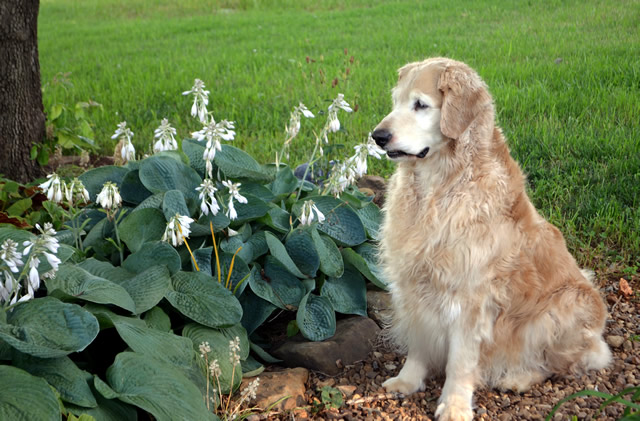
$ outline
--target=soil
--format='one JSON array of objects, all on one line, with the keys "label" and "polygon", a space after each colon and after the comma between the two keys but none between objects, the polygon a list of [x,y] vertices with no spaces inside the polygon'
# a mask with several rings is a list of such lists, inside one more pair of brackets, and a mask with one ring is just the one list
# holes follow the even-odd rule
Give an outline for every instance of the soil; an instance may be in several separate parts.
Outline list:
[{"label": "soil", "polygon": [[[636,276],[629,282],[633,291],[630,295],[623,294],[617,276],[603,285],[610,314],[604,335],[614,355],[613,363],[606,369],[590,372],[585,375],[549,379],[523,394],[486,389],[478,389],[474,396],[474,419],[507,421],[528,420],[543,420],[560,400],[576,392],[588,389],[612,394],[616,394],[630,387],[637,387],[640,383],[640,293],[640,282]],[[406,357],[379,346],[365,360],[346,367],[340,375],[331,377],[315,372],[311,373],[306,394],[309,405],[292,413],[264,415],[256,418],[274,420],[332,419],[339,420],[434,420],[434,414],[444,378],[427,379],[425,391],[406,396],[386,392],[380,385],[388,378],[397,375]],[[556,420],[569,420],[574,415],[579,420],[618,420],[626,407],[618,403],[610,405],[599,413],[598,409],[604,400],[593,396],[577,397],[564,403],[551,419]],[[323,404],[320,390],[324,385],[342,390],[345,402],[338,409],[332,409]]]}]

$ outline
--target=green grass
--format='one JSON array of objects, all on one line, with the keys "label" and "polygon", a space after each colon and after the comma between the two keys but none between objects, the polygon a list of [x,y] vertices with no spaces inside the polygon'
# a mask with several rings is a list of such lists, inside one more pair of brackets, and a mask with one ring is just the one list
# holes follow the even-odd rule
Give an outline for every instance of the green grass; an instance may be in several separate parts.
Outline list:
[{"label": "green grass", "polygon": [[[127,0],[41,0],[39,22],[40,61],[43,83],[50,80],[59,72],[70,72],[74,87],[64,100],[69,103],[90,98],[104,105],[104,110],[93,115],[97,137],[106,154],[114,148],[110,137],[119,121],[126,120],[134,132],[137,150],[150,150],[153,129],[167,116],[183,138],[201,127],[188,115],[191,101],[180,93],[190,88],[195,77],[204,80],[211,92],[209,108],[218,119],[235,120],[238,134],[235,143],[263,162],[271,162],[282,141],[283,128],[292,107],[302,100],[318,117],[313,121],[303,121],[301,136],[294,143],[292,161],[297,165],[310,153],[313,143],[312,128],[317,130],[325,118],[318,114],[339,91],[358,112],[340,117],[345,130],[332,138],[334,142],[350,145],[360,142],[390,109],[389,91],[395,82],[397,68],[407,62],[441,54],[466,62],[480,72],[494,96],[499,119],[515,156],[528,175],[534,204],[565,233],[570,247],[583,265],[603,267],[612,264],[621,269],[640,265],[640,37],[637,24],[640,19],[640,3],[633,1],[473,1],[315,1]],[[375,162],[371,172],[387,176],[394,170],[390,162]],[[61,98],[61,93],[45,92],[45,105]]]}]

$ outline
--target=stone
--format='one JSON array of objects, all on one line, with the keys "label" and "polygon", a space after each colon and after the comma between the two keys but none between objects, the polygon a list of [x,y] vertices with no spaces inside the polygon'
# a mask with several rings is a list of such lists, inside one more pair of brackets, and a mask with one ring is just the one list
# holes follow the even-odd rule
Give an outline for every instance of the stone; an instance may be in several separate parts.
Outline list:
[{"label": "stone", "polygon": [[374,196],[373,202],[377,204],[379,207],[383,207],[386,188],[386,183],[385,179],[379,176],[366,175],[358,180],[357,185],[359,189],[367,189],[372,192],[373,192]]},{"label": "stone", "polygon": [[608,344],[612,347],[617,348],[621,346],[624,342],[625,341],[624,337],[616,335],[607,335],[605,339]]},{"label": "stone", "polygon": [[382,329],[390,324],[392,316],[391,305],[391,296],[388,292],[377,289],[371,289],[366,292],[368,316],[378,324]]},{"label": "stone", "polygon": [[357,316],[339,320],[337,324],[335,336],[321,342],[312,342],[305,339],[299,334],[286,340],[274,348],[272,354],[282,360],[284,364],[290,367],[303,367],[331,375],[339,374],[342,370],[335,363],[339,360],[346,366],[365,359],[371,351],[379,333],[380,329],[374,321],[365,317]]},{"label": "stone", "polygon": [[[284,397],[291,396],[274,406],[272,410],[285,411],[306,405],[305,390],[306,392],[306,383],[309,377],[309,373],[307,369],[299,367],[275,372],[264,372],[259,375],[260,380],[256,395],[256,399],[251,401],[250,405],[263,409],[267,408],[275,402]],[[244,389],[248,383],[254,380],[254,378],[244,378],[240,390]]]},{"label": "stone", "polygon": [[357,387],[352,385],[340,385],[336,387],[346,398],[350,398],[354,394]]}]

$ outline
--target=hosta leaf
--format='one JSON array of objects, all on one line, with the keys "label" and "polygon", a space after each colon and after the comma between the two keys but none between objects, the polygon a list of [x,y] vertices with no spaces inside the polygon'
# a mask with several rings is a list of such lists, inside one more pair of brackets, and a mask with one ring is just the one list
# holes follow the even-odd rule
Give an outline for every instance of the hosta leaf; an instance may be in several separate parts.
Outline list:
[{"label": "hosta leaf", "polygon": [[[234,292],[238,297],[249,283],[248,274],[249,276],[250,271],[246,263],[237,255],[234,261],[234,265],[228,283],[227,278],[233,255],[229,253],[223,253],[219,252],[220,265],[221,269],[221,280],[223,285],[232,292]],[[214,266],[213,271],[213,276],[217,283],[217,267]],[[242,280],[242,284],[238,285]]]},{"label": "hosta leaf", "polygon": [[187,197],[197,197],[197,192],[194,190],[203,182],[201,178],[194,169],[169,156],[155,155],[142,161],[140,167],[139,177],[144,186],[153,193],[159,193],[171,190],[179,190]]},{"label": "hosta leaf", "polygon": [[[190,323],[184,327],[182,334],[184,337],[190,339],[190,343],[194,350],[199,351],[200,344],[204,342],[208,342],[211,349],[210,353],[207,357],[209,361],[217,360],[221,370],[221,375],[219,379],[221,388],[223,393],[228,393],[231,382],[233,367],[230,361],[229,355],[229,342],[237,337],[240,339],[240,359],[247,359],[249,352],[249,341],[245,330],[241,325],[237,325],[231,328],[219,330],[206,327],[196,323]],[[236,366],[233,376],[234,382],[234,390],[240,384],[242,370],[241,366]]]},{"label": "hosta leaf", "polygon": [[[339,199],[334,198],[330,196],[314,196],[307,199],[313,200],[315,204],[325,216],[324,222],[318,224],[318,230],[323,232],[336,241],[339,245],[346,246],[353,246],[358,245],[366,241],[366,235],[365,230],[360,218],[350,206]],[[294,208],[299,216],[301,204]]]},{"label": "hosta leaf", "polygon": [[181,269],[181,261],[180,256],[176,250],[168,242],[159,241],[157,242],[148,242],[143,244],[140,250],[127,257],[121,267],[133,272],[142,272],[151,266],[160,265],[165,265],[173,275]]},{"label": "hosta leaf", "polygon": [[[170,190],[165,193],[162,208],[166,221],[168,221],[176,215],[190,216],[190,213],[186,203],[184,195],[181,191],[177,190]],[[166,223],[163,227],[163,232],[166,227]]]},{"label": "hosta leaf", "polygon": [[204,177],[206,169],[206,163],[203,157],[206,143],[201,143],[194,139],[184,139],[182,142],[182,149],[185,154],[189,160],[189,164],[192,168],[196,170],[201,177]]},{"label": "hosta leaf", "polygon": [[296,190],[299,184],[299,180],[297,178],[294,174],[291,168],[284,166],[277,172],[275,180],[270,184],[270,188],[274,195],[282,197],[287,196]]},{"label": "hosta leaf", "polygon": [[121,239],[127,246],[131,252],[139,251],[144,243],[151,241],[160,241],[163,235],[166,227],[166,220],[161,210],[152,208],[146,208],[128,214],[122,221],[119,226],[119,234]]},{"label": "hosta leaf", "polygon": [[253,182],[243,182],[241,187],[243,194],[249,194],[259,198],[265,202],[269,202],[274,201],[275,197],[271,190],[270,190],[262,184],[257,183]]},{"label": "hosta leaf", "polygon": [[165,332],[135,323],[129,322],[127,318],[113,315],[112,321],[119,335],[131,349],[137,353],[143,354],[172,364],[179,367],[188,368],[191,364],[195,355],[192,349],[191,341],[183,337],[167,332]]},{"label": "hosta leaf", "polygon": [[311,230],[316,231],[316,228],[304,228],[298,227],[289,234],[286,239],[285,247],[288,254],[294,263],[306,277],[314,278],[320,266],[320,258],[312,237]]},{"label": "hosta leaf", "polygon": [[285,247],[277,237],[273,234],[271,232],[265,231],[265,235],[266,241],[270,251],[272,257],[274,258],[285,268],[292,274],[300,278],[305,278],[306,276],[301,272],[292,259],[289,255]]},{"label": "hosta leaf", "polygon": [[148,197],[137,206],[133,210],[132,212],[136,212],[148,208],[161,209],[164,199],[164,192],[158,193],[152,195]]},{"label": "hosta leaf", "polygon": [[102,304],[112,304],[127,310],[132,313],[136,312],[135,303],[127,291],[121,286],[109,280],[96,276],[76,265],[72,264],[64,264],[60,266],[55,277],[47,281],[48,293],[51,295],[56,295],[58,291],[68,296],[77,298],[86,301]]},{"label": "hosta leaf", "polygon": [[321,296],[326,297],[330,302],[335,311],[345,314],[355,314],[367,317],[366,286],[365,280],[357,270],[351,266],[346,266],[343,275],[338,278],[330,277],[326,279],[322,287]]},{"label": "hosta leaf", "polygon": [[20,420],[57,421],[61,420],[60,409],[57,398],[50,386],[44,379],[34,376],[18,368],[5,365],[0,365],[0,407],[0,420]]},{"label": "hosta leaf", "polygon": [[[242,326],[246,329],[249,335],[255,331],[272,313],[277,307],[268,301],[257,296],[250,290],[245,291],[240,298],[240,302],[243,308],[243,314],[241,322]],[[252,271],[260,272],[254,267]],[[253,278],[254,274],[251,275]]]},{"label": "hosta leaf", "polygon": [[158,304],[171,287],[171,275],[169,269],[163,265],[155,265],[129,279],[119,282],[120,285],[125,288],[133,300],[136,308],[135,314],[140,314],[152,308]]},{"label": "hosta leaf", "polygon": [[60,357],[83,350],[91,343],[98,334],[99,328],[97,319],[90,313],[78,305],[62,302],[52,297],[44,297],[17,304],[8,315],[6,323],[0,323],[0,338],[16,349],[24,353],[43,358],[53,358]]},{"label": "hosta leaf", "polygon": [[296,316],[296,321],[301,332],[304,337],[312,341],[321,341],[329,338],[335,334],[336,326],[336,316],[331,304],[327,298],[315,295],[308,292],[304,297],[300,303]]},{"label": "hosta leaf", "polygon": [[[211,275],[213,271],[212,268],[212,259],[216,259],[212,256],[213,254],[213,246],[194,250],[193,252],[199,271],[206,274]],[[191,261],[192,267],[193,265],[193,261]],[[195,271],[195,266],[192,270]],[[213,263],[215,266],[215,261]]]},{"label": "hosta leaf", "polygon": [[271,177],[255,159],[242,150],[226,144],[222,144],[222,150],[217,152],[214,159],[214,162],[227,178],[242,179],[249,179],[255,181],[269,181]]},{"label": "hosta leaf", "polygon": [[122,184],[120,189],[120,193],[123,201],[137,205],[139,204],[153,194],[147,189],[146,189],[140,180],[138,170],[132,170],[127,173],[122,180]]},{"label": "hosta leaf", "polygon": [[320,234],[315,228],[311,232],[312,239],[314,243],[320,259],[320,270],[327,275],[334,277],[341,277],[344,270],[344,263],[340,251],[333,240],[327,236]]},{"label": "hosta leaf", "polygon": [[353,249],[365,260],[370,273],[370,276],[362,271],[361,273],[377,286],[384,289],[388,289],[388,285],[382,273],[378,264],[378,252],[375,246],[370,243],[364,243]]},{"label": "hosta leaf", "polygon": [[199,272],[177,272],[172,278],[173,291],[168,291],[166,297],[173,307],[189,318],[204,325],[215,328],[228,327],[238,323],[242,316],[242,308],[234,295],[210,276]]},{"label": "hosta leaf", "polygon": [[[357,252],[350,248],[346,248],[341,251],[345,263],[348,263],[352,265],[370,281],[375,285],[383,289],[387,289],[388,285],[378,278],[372,269],[375,264],[366,260]],[[378,269],[373,269],[376,271]]]},{"label": "hosta leaf", "polygon": [[290,230],[291,226],[290,220],[291,214],[283,209],[277,205],[273,203],[269,203],[269,209],[266,215],[263,216],[259,221],[279,232],[286,233]]},{"label": "hosta leaf", "polygon": [[[231,222],[233,222],[234,226],[263,217],[268,212],[270,208],[266,202],[259,198],[250,194],[243,194],[249,203],[243,204],[233,203],[237,213],[237,218]],[[242,186],[241,189],[241,194],[242,192]]]},{"label": "hosta leaf", "polygon": [[90,195],[91,202],[96,202],[96,197],[102,189],[104,184],[109,181],[116,184],[120,187],[125,176],[129,171],[129,169],[119,166],[104,166],[95,168],[88,171],[79,176],[79,178],[83,183]]},{"label": "hosta leaf", "polygon": [[272,256],[268,255],[265,260],[265,265],[264,272],[255,270],[250,279],[251,290],[258,296],[270,302],[276,306],[283,309],[291,310],[296,308],[306,292],[305,288],[302,282],[294,276]]},{"label": "hosta leaf", "polygon": [[382,220],[382,216],[380,208],[374,203],[370,202],[363,207],[356,210],[356,212],[360,218],[367,232],[368,236],[372,239],[377,240],[379,236],[380,225]]},{"label": "hosta leaf", "polygon": [[202,393],[185,375],[181,370],[170,364],[145,355],[131,352],[122,352],[116,356],[115,361],[107,371],[107,377],[109,384],[120,400],[139,407],[148,412],[159,421],[169,421],[174,420],[178,417],[185,420],[208,420],[215,419],[213,414],[209,412],[202,398]]},{"label": "hosta leaf", "polygon": [[73,361],[69,357],[51,358],[39,358],[20,353],[13,358],[13,365],[23,369],[31,374],[35,376],[44,378],[47,382],[57,390],[62,400],[74,404],[85,407],[97,407],[97,402],[91,390],[87,381],[93,377],[88,373],[79,369]]},{"label": "hosta leaf", "polygon": [[[91,416],[97,421],[138,421],[136,408],[117,399],[107,399],[93,387],[94,395],[97,402],[98,406],[91,408],[82,407],[71,404],[65,404],[65,408],[73,414],[77,416],[84,414]],[[105,387],[109,387],[105,383],[98,378],[94,376],[91,383],[99,383]]]},{"label": "hosta leaf", "polygon": [[147,325],[151,328],[166,332],[171,331],[171,321],[169,317],[162,308],[156,306],[144,314],[143,318]]}]

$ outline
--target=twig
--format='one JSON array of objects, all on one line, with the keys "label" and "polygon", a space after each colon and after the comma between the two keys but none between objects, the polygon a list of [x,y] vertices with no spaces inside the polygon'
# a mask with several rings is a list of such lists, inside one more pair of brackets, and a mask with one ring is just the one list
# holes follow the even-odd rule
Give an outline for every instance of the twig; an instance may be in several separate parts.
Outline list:
[{"label": "twig", "polygon": [[357,405],[363,403],[369,403],[376,400],[397,399],[405,397],[403,394],[392,392],[386,392],[388,393],[377,394],[379,395],[368,396],[356,399],[353,399],[346,402],[347,405]]}]

